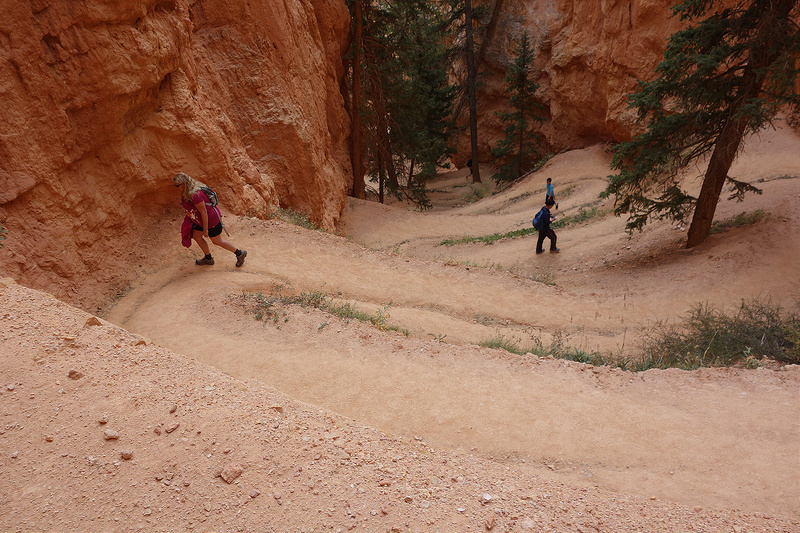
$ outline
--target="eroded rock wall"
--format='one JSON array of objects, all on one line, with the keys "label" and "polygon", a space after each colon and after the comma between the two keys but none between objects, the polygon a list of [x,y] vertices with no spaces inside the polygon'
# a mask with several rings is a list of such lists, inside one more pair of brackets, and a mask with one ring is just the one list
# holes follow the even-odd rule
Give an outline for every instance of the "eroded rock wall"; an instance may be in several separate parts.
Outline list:
[{"label": "eroded rock wall", "polygon": [[277,206],[306,211],[322,227],[332,228],[339,216],[351,177],[348,147],[349,123],[339,86],[349,18],[344,2],[321,0],[251,1],[239,0],[0,0],[0,201],[0,221],[8,233],[0,252],[0,270],[24,284],[45,290],[76,305],[89,306],[122,284],[140,249],[139,243],[150,220],[177,208],[177,196],[169,178],[182,170],[216,188],[227,213],[262,214]]},{"label": "eroded rock wall", "polygon": [[[652,79],[655,67],[661,59],[670,35],[682,27],[681,21],[671,17],[672,0],[488,0],[482,3],[488,8],[499,4],[498,28],[485,53],[479,95],[479,122],[481,159],[489,160],[489,150],[502,136],[503,124],[494,112],[507,112],[508,97],[504,80],[509,64],[516,56],[517,43],[523,32],[527,32],[535,52],[534,79],[540,86],[538,95],[545,106],[543,132],[553,152],[599,143],[628,139],[635,127],[635,112],[627,108],[627,95],[637,89],[637,79]],[[465,135],[456,143],[460,159],[468,159],[469,143]]]}]

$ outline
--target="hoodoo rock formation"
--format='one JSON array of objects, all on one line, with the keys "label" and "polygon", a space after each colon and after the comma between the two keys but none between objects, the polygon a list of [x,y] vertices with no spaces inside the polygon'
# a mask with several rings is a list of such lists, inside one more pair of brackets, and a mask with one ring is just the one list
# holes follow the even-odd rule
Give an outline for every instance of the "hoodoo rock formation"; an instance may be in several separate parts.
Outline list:
[{"label": "hoodoo rock formation", "polygon": [[239,0],[32,0],[28,2],[0,0],[0,169],[0,220],[8,235],[0,252],[0,270],[27,285],[41,288],[71,303],[84,306],[120,286],[150,219],[178,206],[170,178],[176,171],[185,171],[217,189],[226,212],[262,214],[277,206],[303,211],[322,227],[331,228],[340,215],[351,174],[347,141],[350,126],[339,84],[350,19],[344,2],[321,0],[252,3]]},{"label": "hoodoo rock formation", "polygon": [[[541,130],[554,151],[584,147],[601,142],[626,140],[635,127],[635,112],[627,108],[627,96],[637,88],[637,79],[651,79],[666,46],[669,36],[686,24],[671,16],[671,2],[664,0],[605,0],[598,2],[571,0],[525,1],[489,0],[483,3],[487,10],[485,25],[494,12],[496,29],[487,42],[480,67],[479,110],[479,151],[488,161],[490,148],[503,136],[503,125],[495,112],[508,112],[508,97],[504,78],[515,55],[515,49],[522,33],[527,32],[535,52],[533,79],[540,85],[538,94],[545,108],[542,115],[547,119]],[[457,143],[458,159],[468,160],[469,139],[463,134]],[[461,116],[461,122],[466,124],[467,116],[465,111]]]}]

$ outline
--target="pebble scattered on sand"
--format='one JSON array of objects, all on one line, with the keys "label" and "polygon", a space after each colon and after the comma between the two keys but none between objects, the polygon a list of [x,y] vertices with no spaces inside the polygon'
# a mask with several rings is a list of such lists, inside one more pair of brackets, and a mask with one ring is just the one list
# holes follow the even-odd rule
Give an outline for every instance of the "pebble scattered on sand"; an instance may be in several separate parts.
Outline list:
[{"label": "pebble scattered on sand", "polygon": [[240,464],[236,463],[232,463],[225,466],[220,474],[220,476],[226,483],[230,484],[234,482],[243,472],[243,468]]}]

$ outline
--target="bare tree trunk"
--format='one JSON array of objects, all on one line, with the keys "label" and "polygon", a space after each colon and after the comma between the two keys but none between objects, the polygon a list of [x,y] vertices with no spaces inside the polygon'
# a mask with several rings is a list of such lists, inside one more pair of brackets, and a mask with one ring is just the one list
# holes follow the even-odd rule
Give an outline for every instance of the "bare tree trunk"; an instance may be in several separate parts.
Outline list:
[{"label": "bare tree trunk", "polygon": [[481,183],[480,169],[478,149],[477,113],[476,92],[476,73],[473,46],[472,5],[471,0],[465,0],[466,53],[467,61],[467,87],[469,103],[470,117],[469,115],[472,161],[472,175],[474,183]]},{"label": "bare tree trunk", "polygon": [[399,182],[395,168],[394,162],[389,155],[386,164],[386,168],[388,173],[388,177],[389,181],[392,185],[395,190],[399,190],[400,187]]},{"label": "bare tree trunk", "polygon": [[379,171],[378,180],[379,178],[379,203],[384,204],[384,189],[385,185],[384,183],[386,178],[385,173],[385,166],[384,159],[381,152],[378,151],[377,155]]},{"label": "bare tree trunk", "polygon": [[516,179],[518,179],[522,176],[523,160],[523,152],[525,132],[520,126],[518,133],[518,148],[517,152],[516,173]]},{"label": "bare tree trunk", "polygon": [[693,247],[701,243],[709,236],[715,212],[723,186],[727,178],[728,172],[735,158],[747,124],[747,117],[741,117],[728,123],[721,133],[714,150],[707,168],[690,227],[688,233],[687,248]]},{"label": "bare tree trunk", "polygon": [[[373,88],[374,100],[373,105],[375,110],[376,130],[377,128],[376,142],[381,171],[380,179],[383,180],[387,178],[387,171],[389,181],[396,191],[399,187],[399,183],[394,168],[388,130],[385,100],[384,93],[382,86],[379,80],[373,80],[372,84]],[[383,187],[381,189],[381,203],[383,203]],[[383,181],[381,181],[381,188],[383,185]]]},{"label": "bare tree trunk", "polygon": [[351,195],[362,200],[365,196],[364,165],[364,158],[362,146],[361,99],[361,59],[362,37],[362,15],[361,0],[355,0],[354,9],[354,19],[355,24],[354,35],[353,84],[352,98],[353,102],[351,115],[352,119],[352,153],[353,185]]},{"label": "bare tree trunk", "polygon": [[[499,12],[501,12],[503,0],[496,0],[493,8],[491,17],[483,40],[480,47],[475,66],[476,72],[479,70],[484,58],[486,50],[494,35],[496,29]],[[461,115],[464,104],[467,99],[467,91],[461,89],[456,97],[456,102],[450,122],[447,130],[451,130],[456,123]]]}]

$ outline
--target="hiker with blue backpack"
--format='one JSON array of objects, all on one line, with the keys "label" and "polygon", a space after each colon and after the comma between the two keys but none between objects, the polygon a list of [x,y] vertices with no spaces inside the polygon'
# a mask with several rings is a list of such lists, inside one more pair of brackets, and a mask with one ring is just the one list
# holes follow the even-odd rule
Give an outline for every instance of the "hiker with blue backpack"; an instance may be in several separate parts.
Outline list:
[{"label": "hiker with blue backpack", "polygon": [[545,237],[550,238],[550,253],[557,253],[561,250],[556,246],[557,237],[550,225],[552,220],[555,220],[555,216],[551,214],[550,208],[555,204],[554,199],[548,197],[544,205],[534,217],[533,222],[534,228],[538,230],[538,237],[536,249],[536,254],[544,253],[543,244]]},{"label": "hiker with blue backpack", "polygon": [[196,241],[204,254],[204,258],[195,260],[196,265],[213,265],[214,261],[209,246],[204,237],[209,238],[212,243],[234,253],[236,257],[236,267],[242,266],[247,254],[246,250],[239,249],[231,243],[220,238],[223,228],[221,216],[216,200],[216,194],[203,183],[196,180],[184,173],[178,173],[173,178],[173,185],[180,190],[181,204],[186,213],[182,226],[182,242],[185,247],[190,247],[192,238]]}]

